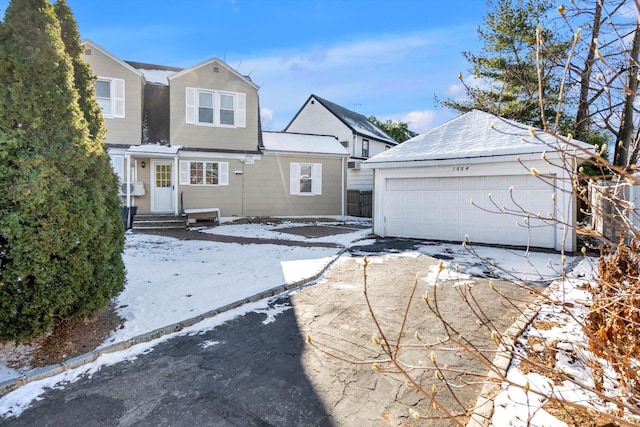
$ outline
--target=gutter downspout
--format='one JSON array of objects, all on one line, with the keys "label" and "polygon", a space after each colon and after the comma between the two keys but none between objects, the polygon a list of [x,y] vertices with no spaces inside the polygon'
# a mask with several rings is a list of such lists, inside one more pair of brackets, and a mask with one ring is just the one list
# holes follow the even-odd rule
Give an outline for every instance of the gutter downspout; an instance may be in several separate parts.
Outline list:
[{"label": "gutter downspout", "polygon": [[174,191],[174,215],[177,216],[180,214],[179,210],[178,185],[178,180],[179,172],[178,153],[174,157],[174,166],[173,170],[175,171],[173,174],[172,180],[173,180],[172,184]]},{"label": "gutter downspout", "polygon": [[127,168],[127,172],[126,177],[127,175],[126,190],[126,196],[127,218],[127,229],[131,229],[131,216],[130,212],[131,208],[131,157],[129,154],[125,154]]},{"label": "gutter downspout", "polygon": [[345,156],[341,157],[341,214],[343,221],[345,218],[345,199],[346,195],[345,188]]}]

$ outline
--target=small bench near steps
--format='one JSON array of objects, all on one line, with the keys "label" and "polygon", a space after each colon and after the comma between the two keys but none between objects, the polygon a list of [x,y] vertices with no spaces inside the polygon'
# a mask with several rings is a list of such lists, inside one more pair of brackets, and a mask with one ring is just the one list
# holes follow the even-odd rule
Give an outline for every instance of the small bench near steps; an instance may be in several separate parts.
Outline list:
[{"label": "small bench near steps", "polygon": [[195,208],[193,209],[186,209],[183,211],[185,218],[185,222],[187,227],[195,224],[199,222],[203,222],[212,223],[216,225],[220,224],[220,208]]}]

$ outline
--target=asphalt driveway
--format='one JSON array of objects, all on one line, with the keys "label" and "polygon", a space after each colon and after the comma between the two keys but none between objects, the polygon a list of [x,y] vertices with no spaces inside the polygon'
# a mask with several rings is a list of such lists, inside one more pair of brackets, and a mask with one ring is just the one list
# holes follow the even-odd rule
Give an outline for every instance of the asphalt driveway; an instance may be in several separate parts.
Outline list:
[{"label": "asphalt driveway", "polygon": [[[250,313],[202,334],[178,337],[161,344],[135,360],[106,367],[58,389],[49,390],[18,418],[0,419],[2,426],[127,426],[134,425],[199,426],[347,426],[424,425],[409,417],[409,407],[423,415],[441,416],[429,400],[406,385],[402,376],[372,371],[371,364],[352,364],[327,355],[304,343],[307,333],[319,347],[345,359],[357,361],[377,359],[381,356],[381,348],[372,342],[372,335],[380,336],[364,301],[362,258],[345,256],[334,265],[321,282],[272,301],[282,312],[270,324],[261,313]],[[399,256],[371,256],[368,271],[368,281],[373,310],[390,342],[396,337],[416,274],[426,278],[439,261],[425,255]],[[517,309],[495,294],[485,279],[473,279],[473,295],[482,309],[482,323],[461,298],[459,281],[444,281],[437,286],[437,297],[442,316],[460,333],[490,359],[493,346],[490,333],[483,325],[491,324],[500,331],[506,329],[519,314]],[[471,355],[449,344],[427,349],[419,345],[402,351],[401,358],[407,366],[430,367],[432,350],[440,366],[448,366],[446,376],[462,384],[461,380],[477,380],[472,373],[484,374],[487,368]],[[434,288],[429,281],[421,280],[409,313],[404,343],[419,344],[413,337],[417,330],[425,343],[434,343],[444,336],[444,328],[422,300],[423,293],[433,293]],[[429,390],[435,385],[438,400],[453,412],[461,411],[474,403],[481,386],[477,383],[458,387],[451,394],[429,370],[415,370],[410,373]],[[496,281],[496,286],[517,306],[535,297],[512,283]],[[450,425],[451,421],[430,421],[426,425]]]}]

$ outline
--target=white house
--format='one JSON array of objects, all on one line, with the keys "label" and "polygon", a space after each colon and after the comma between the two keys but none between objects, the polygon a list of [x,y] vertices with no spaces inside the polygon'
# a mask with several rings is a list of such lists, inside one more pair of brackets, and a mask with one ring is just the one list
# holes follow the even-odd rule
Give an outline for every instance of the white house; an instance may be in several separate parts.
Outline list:
[{"label": "white house", "polygon": [[334,135],[347,149],[349,153],[347,181],[347,190],[372,190],[373,186],[372,172],[361,168],[361,162],[399,144],[397,142],[363,115],[350,110],[312,94],[283,131],[310,134]]},{"label": "white house", "polygon": [[512,121],[479,111],[472,111],[417,136],[366,161],[363,167],[374,171],[373,232],[380,236],[406,237],[461,242],[467,239],[473,243],[479,243],[575,250],[576,240],[573,227],[576,215],[576,204],[568,171],[589,156],[591,145],[575,141],[567,145],[564,140]]}]

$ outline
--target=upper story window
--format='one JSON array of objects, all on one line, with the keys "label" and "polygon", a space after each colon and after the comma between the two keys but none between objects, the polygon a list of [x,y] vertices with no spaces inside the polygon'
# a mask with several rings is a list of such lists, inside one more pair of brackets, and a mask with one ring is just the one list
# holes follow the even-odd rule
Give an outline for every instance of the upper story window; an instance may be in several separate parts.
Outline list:
[{"label": "upper story window", "polygon": [[187,87],[186,90],[186,123],[190,124],[221,127],[246,127],[246,113],[245,109],[246,95],[243,93],[227,92],[222,92],[204,89],[192,88]]},{"label": "upper story window", "polygon": [[367,139],[363,139],[362,142],[362,157],[369,157],[369,142]]},{"label": "upper story window", "polygon": [[201,123],[214,124],[214,94],[209,92],[198,92],[198,122]]},{"label": "upper story window", "polygon": [[107,78],[99,77],[94,85],[96,93],[96,100],[102,111],[104,118],[125,118],[125,85],[123,79]]},{"label": "upper story window", "polygon": [[220,124],[224,125],[235,126],[235,111],[234,107],[235,101],[235,95],[224,94],[220,94]]}]

